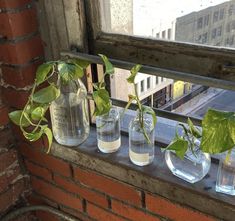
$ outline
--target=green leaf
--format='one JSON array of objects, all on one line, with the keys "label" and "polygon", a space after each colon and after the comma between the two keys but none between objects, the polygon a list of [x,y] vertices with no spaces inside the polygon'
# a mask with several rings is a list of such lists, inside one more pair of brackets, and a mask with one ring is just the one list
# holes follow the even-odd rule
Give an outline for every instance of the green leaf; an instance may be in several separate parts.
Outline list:
[{"label": "green leaf", "polygon": [[36,84],[38,85],[44,82],[47,76],[51,71],[52,70],[53,64],[49,63],[45,63],[41,65],[40,65],[37,70],[36,75]]},{"label": "green leaf", "polygon": [[51,148],[53,137],[53,135],[51,129],[47,127],[47,128],[44,129],[43,132],[47,137],[49,146],[47,152],[48,153],[49,153]]},{"label": "green leaf", "polygon": [[37,141],[42,136],[43,132],[43,130],[38,131],[40,132],[33,132],[29,133],[24,131],[23,134],[25,137],[27,139],[32,142]]},{"label": "green leaf", "polygon": [[192,135],[197,138],[201,138],[202,136],[201,132],[197,129],[199,128],[196,128],[193,124],[193,123],[190,119],[189,117],[187,122],[188,122],[189,129]]},{"label": "green leaf", "polygon": [[102,59],[105,65],[105,74],[113,75],[112,74],[114,73],[114,68],[112,64],[109,60],[105,55],[99,54],[99,55]]},{"label": "green leaf", "polygon": [[[9,112],[9,117],[13,123],[19,126],[20,126],[20,119],[23,112],[21,111],[23,110],[16,110],[18,111],[14,111],[10,113]],[[26,116],[22,116],[21,125],[23,127],[27,127],[31,125],[29,121],[24,117]]]},{"label": "green leaf", "polygon": [[60,62],[58,65],[58,69],[60,77],[62,78],[63,82],[67,83],[69,81],[73,79],[75,79],[83,77],[84,73],[84,72],[83,68],[78,65],[77,65],[70,63]]},{"label": "green leaf", "polygon": [[31,113],[31,118],[36,121],[40,120],[44,115],[45,113],[45,111],[43,107],[36,107]]},{"label": "green leaf", "polygon": [[90,62],[85,60],[79,59],[70,59],[69,58],[68,63],[72,63],[79,66],[84,69],[86,69],[90,64]]},{"label": "green leaf", "polygon": [[172,150],[176,152],[174,153],[181,159],[183,159],[186,152],[188,148],[188,142],[182,138],[178,137],[180,138],[175,139],[168,145],[166,149],[168,150]]},{"label": "green leaf", "polygon": [[96,107],[94,115],[98,116],[108,113],[111,107],[111,104],[109,94],[107,90],[103,89],[99,89],[98,91],[93,92],[93,98],[96,105]]},{"label": "green leaf", "polygon": [[201,148],[203,152],[206,152],[212,154],[221,153],[231,149],[235,146],[235,113],[233,112],[226,112],[209,109],[202,121],[202,126],[203,130],[202,133]]},{"label": "green leaf", "polygon": [[134,83],[135,78],[140,69],[141,69],[142,65],[138,64],[134,66],[131,70],[131,74],[127,79],[128,82],[130,83]]},{"label": "green leaf", "polygon": [[51,84],[51,85],[36,92],[32,97],[33,101],[41,104],[46,104],[50,103],[55,100],[60,96],[60,90],[57,89],[54,85],[55,84]]},{"label": "green leaf", "polygon": [[156,115],[154,111],[151,107],[146,106],[142,106],[143,109],[143,113],[151,114],[152,115],[153,123],[154,128],[157,122],[157,118]]}]

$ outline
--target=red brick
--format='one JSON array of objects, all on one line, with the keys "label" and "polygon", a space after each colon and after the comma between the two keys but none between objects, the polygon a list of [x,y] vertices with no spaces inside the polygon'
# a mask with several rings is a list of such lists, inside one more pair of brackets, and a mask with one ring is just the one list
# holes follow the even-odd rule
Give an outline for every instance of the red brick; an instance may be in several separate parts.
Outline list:
[{"label": "red brick", "polygon": [[4,126],[9,122],[8,113],[8,108],[4,105],[0,105],[0,126]]},{"label": "red brick", "polygon": [[147,194],[146,195],[146,205],[147,209],[154,213],[161,215],[161,216],[169,218],[175,221],[215,221],[217,220],[213,218],[199,212],[194,211],[188,208],[184,207],[181,206],[165,199],[159,196],[154,196]]},{"label": "red brick", "polygon": [[0,173],[3,172],[3,171],[17,160],[17,154],[15,150],[12,149],[7,152],[0,154]]},{"label": "red brick", "polygon": [[57,217],[59,216],[54,215],[51,213],[43,211],[36,211],[36,217],[40,219],[40,221],[59,221],[61,220]]},{"label": "red brick", "polygon": [[55,176],[54,179],[55,183],[59,185],[61,187],[65,189],[70,192],[77,194],[83,198],[87,200],[103,207],[108,207],[108,202],[106,198],[105,199],[105,195],[97,193],[96,192],[80,186],[80,185],[68,180],[64,179],[63,178],[59,176]]},{"label": "red brick", "polygon": [[[12,134],[11,130],[9,128],[5,128],[5,129],[0,131],[0,149],[3,148],[7,149],[6,150],[14,144],[15,140],[15,139]],[[3,151],[2,149],[1,151]]]},{"label": "red brick", "polygon": [[17,68],[8,67],[6,66],[2,66],[2,77],[5,83],[8,84],[15,86],[19,88],[22,88],[26,86],[32,85],[34,82],[36,72],[38,65],[39,65],[43,62],[40,61],[29,65]]},{"label": "red brick", "polygon": [[30,147],[28,144],[24,143],[21,142],[19,145],[20,152],[29,159],[42,166],[47,168],[52,171],[60,174],[64,176],[71,176],[71,172],[69,164],[65,162],[50,155],[48,155],[44,153],[42,153],[34,148]]},{"label": "red brick", "polygon": [[17,108],[18,109],[22,109],[28,100],[29,94],[29,92],[27,91],[16,91],[15,89],[11,88],[3,88],[2,91],[2,98],[4,103],[11,107]]},{"label": "red brick", "polygon": [[160,219],[149,214],[148,213],[141,210],[139,210],[130,206],[124,204],[120,202],[113,200],[112,203],[112,208],[113,212],[117,213],[117,214],[134,221],[141,221],[145,220],[152,221],[160,221]]},{"label": "red brick", "polygon": [[74,171],[75,179],[85,185],[99,190],[117,198],[133,204],[136,205],[141,205],[141,195],[139,191],[138,191],[133,187],[120,182],[113,179],[111,179],[90,171],[86,171],[81,169],[75,166]]},{"label": "red brick", "polygon": [[21,180],[19,181],[13,185],[12,185],[10,189],[9,189],[5,192],[1,194],[0,195],[0,215],[1,213],[1,212],[5,211],[18,200],[19,197],[25,189],[24,182],[25,181]]},{"label": "red brick", "polygon": [[23,6],[33,1],[29,0],[1,0],[0,3],[0,8],[6,8],[10,9],[11,8],[15,8]]},{"label": "red brick", "polygon": [[78,210],[82,211],[82,203],[80,199],[70,194],[65,192],[58,188],[53,185],[52,185],[34,177],[31,178],[33,190],[42,195],[53,201],[57,202],[63,205],[67,206],[76,210]]},{"label": "red brick", "polygon": [[0,193],[4,191],[8,188],[9,184],[13,182],[11,181],[14,181],[17,177],[18,176],[20,175],[20,169],[18,165],[16,168],[12,168],[11,171],[7,171],[7,173],[1,176],[0,177]]},{"label": "red brick", "polygon": [[122,218],[118,216],[117,216],[109,211],[105,210],[93,205],[88,203],[87,206],[87,211],[89,216],[96,219],[96,220],[101,221],[124,221],[126,220]]},{"label": "red brick", "polygon": [[50,171],[48,169],[38,166],[37,165],[32,163],[27,160],[25,160],[25,163],[28,170],[31,174],[38,176],[50,181],[52,180],[52,175]]},{"label": "red brick", "polygon": [[25,64],[35,58],[40,57],[44,55],[42,43],[41,39],[39,36],[35,36],[30,39],[26,39],[22,41],[15,43],[8,43],[0,45],[0,61],[1,59],[4,63],[17,64]]},{"label": "red brick", "polygon": [[34,8],[30,8],[32,9],[26,9],[22,11],[15,13],[0,13],[0,25],[1,35],[7,38],[8,39],[26,35],[37,31],[38,27],[36,9]]},{"label": "red brick", "polygon": [[30,205],[44,205],[56,208],[57,210],[58,206],[57,203],[53,202],[52,201],[47,199],[43,197],[38,195],[39,194],[33,193],[31,194],[27,197],[27,200]]}]

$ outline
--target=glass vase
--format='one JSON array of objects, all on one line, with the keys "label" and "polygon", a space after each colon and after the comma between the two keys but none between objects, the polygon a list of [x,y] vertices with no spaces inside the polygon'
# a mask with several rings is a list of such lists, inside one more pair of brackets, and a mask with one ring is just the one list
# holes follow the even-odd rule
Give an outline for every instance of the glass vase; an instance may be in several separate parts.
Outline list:
[{"label": "glass vase", "polygon": [[149,114],[144,114],[143,119],[142,118],[139,113],[138,111],[137,114],[136,118],[131,121],[129,127],[129,157],[132,163],[139,166],[143,166],[148,165],[152,163],[154,159],[154,144],[155,132],[152,118]]},{"label": "glass vase", "polygon": [[120,127],[120,117],[118,109],[116,107],[112,107],[108,113],[104,115],[98,116],[96,118],[97,141],[99,150],[104,153],[111,153],[116,151],[120,148],[121,144]]},{"label": "glass vase", "polygon": [[200,149],[200,141],[196,139],[194,148],[194,152],[193,153],[189,147],[183,159],[181,159],[176,155],[174,151],[170,150],[166,150],[165,153],[165,159],[168,167],[174,175],[190,183],[194,183],[200,181],[209,171],[211,163],[211,159],[209,154],[207,153],[203,153]]},{"label": "glass vase", "polygon": [[87,91],[85,86],[80,79],[72,80],[67,83],[62,82],[58,80],[58,85],[61,93],[59,98],[52,102],[50,106],[50,113],[51,117],[53,134],[56,141],[60,144],[68,146],[76,146],[80,144],[86,140],[89,134],[90,129],[89,120],[88,110],[87,95]]},{"label": "glass vase", "polygon": [[224,154],[223,153],[222,158],[220,161],[217,176],[216,187],[216,191],[219,192],[234,196],[235,194],[235,150],[233,149],[229,158],[226,161],[226,154]]}]

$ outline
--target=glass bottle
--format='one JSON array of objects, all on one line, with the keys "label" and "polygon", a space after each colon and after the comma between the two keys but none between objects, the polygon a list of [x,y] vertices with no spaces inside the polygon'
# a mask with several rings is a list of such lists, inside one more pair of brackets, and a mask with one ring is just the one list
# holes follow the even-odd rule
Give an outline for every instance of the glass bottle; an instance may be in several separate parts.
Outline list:
[{"label": "glass bottle", "polygon": [[76,146],[80,144],[86,140],[89,134],[90,129],[89,120],[88,110],[87,95],[87,91],[85,86],[80,79],[72,80],[67,83],[65,83],[59,80],[58,82],[59,88],[61,93],[59,98],[52,102],[50,106],[50,113],[51,117],[53,134],[56,141],[60,144],[68,146]]},{"label": "glass bottle", "polygon": [[153,122],[151,115],[147,114],[144,114],[143,119],[143,123],[148,140],[144,134],[144,132],[141,121],[141,117],[138,110],[137,114],[136,118],[131,121],[129,127],[129,155],[131,162],[139,166],[144,166],[149,164],[153,162],[154,158],[154,142],[155,132]]},{"label": "glass bottle", "polygon": [[181,159],[176,155],[174,151],[170,150],[166,150],[165,153],[165,159],[168,167],[174,175],[190,183],[194,183],[200,181],[209,171],[211,163],[211,159],[209,154],[207,153],[203,153],[200,149],[200,141],[196,139],[195,142],[194,151],[193,153],[189,147],[183,159]]},{"label": "glass bottle", "polygon": [[108,113],[104,115],[98,116],[96,118],[97,141],[99,150],[104,153],[110,153],[114,152],[118,150],[121,144],[120,127],[120,117],[118,109],[116,107],[112,107]]},{"label": "glass bottle", "polygon": [[231,195],[235,195],[235,149],[233,149],[229,158],[226,161],[226,154],[224,154],[223,153],[222,158],[220,161],[217,176],[216,187],[216,191],[219,192]]}]

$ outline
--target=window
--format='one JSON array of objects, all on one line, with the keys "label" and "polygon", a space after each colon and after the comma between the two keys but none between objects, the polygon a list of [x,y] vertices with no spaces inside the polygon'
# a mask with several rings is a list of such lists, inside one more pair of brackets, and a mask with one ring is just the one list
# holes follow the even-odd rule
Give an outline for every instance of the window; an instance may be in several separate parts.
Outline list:
[{"label": "window", "polygon": [[166,37],[166,31],[163,31],[162,34],[162,38],[165,39]]},{"label": "window", "polygon": [[222,26],[221,26],[217,28],[217,35],[219,38],[222,34]]},{"label": "window", "polygon": [[217,30],[215,27],[213,30],[212,28],[211,38],[214,39],[216,38],[216,34]]},{"label": "window", "polygon": [[168,38],[170,41],[171,37],[171,29],[168,29]]},{"label": "window", "polygon": [[207,36],[208,38],[207,33],[204,33],[202,36],[202,44],[208,43],[207,42]]},{"label": "window", "polygon": [[156,81],[157,82],[155,82],[157,86],[158,82],[158,77],[157,76],[155,77]]},{"label": "window", "polygon": [[230,31],[230,23],[228,23],[226,27],[226,32],[229,33]]},{"label": "window", "polygon": [[233,9],[234,11],[233,7],[235,6],[231,5],[229,7],[228,14],[230,17],[233,13]]},{"label": "window", "polygon": [[204,19],[204,26],[208,26],[209,24],[209,17],[210,15],[209,14],[205,16]]},{"label": "window", "polygon": [[143,79],[140,83],[140,91],[143,92],[144,92],[144,81]]},{"label": "window", "polygon": [[200,17],[197,22],[197,29],[201,29],[202,27],[203,18],[201,17]]},{"label": "window", "polygon": [[214,23],[218,21],[219,15],[219,11],[215,11],[213,14],[213,21]]},{"label": "window", "polygon": [[151,85],[151,78],[149,76],[147,79],[147,89],[150,89]]},{"label": "window", "polygon": [[220,9],[219,14],[219,18],[221,21],[224,17],[224,8],[222,9]]}]

